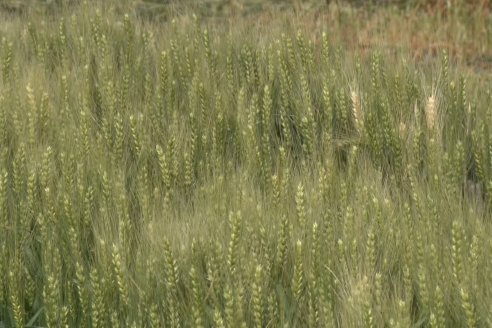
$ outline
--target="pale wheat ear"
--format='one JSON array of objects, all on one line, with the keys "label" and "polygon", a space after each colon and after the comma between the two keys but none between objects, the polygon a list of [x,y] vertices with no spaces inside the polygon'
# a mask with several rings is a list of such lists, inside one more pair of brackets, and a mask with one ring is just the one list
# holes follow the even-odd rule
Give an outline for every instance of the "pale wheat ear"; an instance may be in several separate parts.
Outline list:
[{"label": "pale wheat ear", "polygon": [[361,134],[364,127],[364,120],[363,113],[360,96],[355,90],[351,90],[352,111],[352,115],[354,120],[354,124],[357,132]]},{"label": "pale wheat ear", "polygon": [[437,113],[436,102],[436,98],[435,94],[430,95],[427,99],[425,110],[425,114],[427,126],[432,132],[435,129],[437,121]]}]

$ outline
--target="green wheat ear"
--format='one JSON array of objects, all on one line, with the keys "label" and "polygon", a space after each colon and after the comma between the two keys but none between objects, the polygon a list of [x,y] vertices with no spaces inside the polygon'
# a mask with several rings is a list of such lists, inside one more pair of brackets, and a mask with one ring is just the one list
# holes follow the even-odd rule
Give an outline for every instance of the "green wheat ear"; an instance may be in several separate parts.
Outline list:
[{"label": "green wheat ear", "polygon": [[296,209],[297,213],[298,223],[302,230],[306,228],[306,216],[305,201],[306,203],[304,188],[302,182],[298,185],[295,199],[296,205]]},{"label": "green wheat ear", "polygon": [[471,302],[470,297],[468,293],[465,289],[461,288],[460,293],[462,302],[462,306],[466,316],[466,320],[467,326],[468,327],[472,328],[477,327],[477,319],[475,313],[475,308],[473,304]]},{"label": "green wheat ear", "polygon": [[252,287],[252,293],[253,311],[254,323],[255,327],[263,327],[263,287],[262,289],[263,281],[263,270],[261,266],[257,265],[255,270],[254,279]]},{"label": "green wheat ear", "polygon": [[294,273],[292,283],[292,291],[294,296],[299,310],[304,303],[305,276],[303,258],[303,245],[302,241],[298,240],[295,246],[295,258]]}]

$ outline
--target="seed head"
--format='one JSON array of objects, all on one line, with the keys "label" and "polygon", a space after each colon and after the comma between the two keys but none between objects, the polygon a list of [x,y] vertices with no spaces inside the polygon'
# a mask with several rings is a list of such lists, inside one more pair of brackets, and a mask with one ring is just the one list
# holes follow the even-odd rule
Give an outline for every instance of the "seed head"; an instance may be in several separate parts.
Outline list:
[{"label": "seed head", "polygon": [[426,107],[426,119],[428,128],[432,130],[434,128],[436,121],[437,116],[435,100],[435,96],[431,95],[428,99]]},{"label": "seed head", "polygon": [[354,91],[351,91],[352,109],[355,126],[358,132],[360,132],[363,126],[362,111],[361,106],[360,99],[359,95]]}]

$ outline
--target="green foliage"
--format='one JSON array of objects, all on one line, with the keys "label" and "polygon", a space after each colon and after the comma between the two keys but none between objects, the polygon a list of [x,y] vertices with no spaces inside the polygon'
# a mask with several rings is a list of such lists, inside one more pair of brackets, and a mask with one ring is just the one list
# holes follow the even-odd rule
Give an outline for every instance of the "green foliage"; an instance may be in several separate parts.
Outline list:
[{"label": "green foliage", "polygon": [[491,311],[492,245],[490,241],[492,204],[491,93],[480,79],[452,66],[449,54],[430,64],[398,59],[375,49],[369,54],[355,54],[337,44],[334,37],[321,31],[309,33],[284,26],[265,35],[236,26],[228,27],[185,15],[168,22],[144,21],[130,13],[128,4],[91,6],[87,2],[58,10],[9,18],[9,31],[0,30],[0,258],[0,325],[66,327],[288,327],[483,326],[492,321]]}]

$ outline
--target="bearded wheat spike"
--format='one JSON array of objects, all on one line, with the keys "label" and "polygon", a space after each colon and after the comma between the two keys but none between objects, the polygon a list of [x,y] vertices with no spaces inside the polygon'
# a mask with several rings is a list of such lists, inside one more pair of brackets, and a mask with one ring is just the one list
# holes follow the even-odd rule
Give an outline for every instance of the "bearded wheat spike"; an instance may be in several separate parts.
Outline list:
[{"label": "bearded wheat spike", "polygon": [[426,108],[426,119],[428,128],[432,130],[434,129],[437,117],[436,106],[435,99],[435,95],[431,95],[428,99],[427,101]]},{"label": "bearded wheat spike", "polygon": [[355,126],[358,132],[361,132],[362,129],[364,124],[362,115],[362,111],[360,99],[359,95],[354,91],[351,91],[352,108],[352,112],[354,120]]}]

